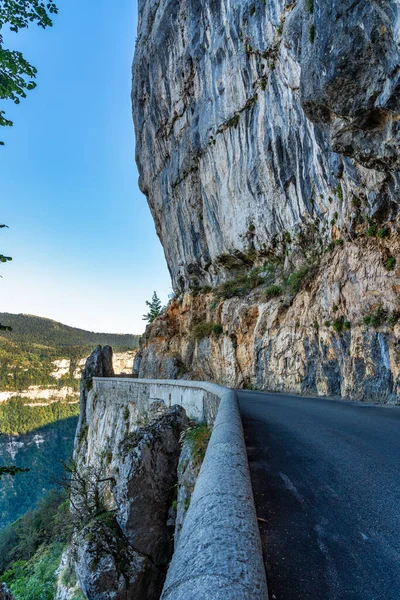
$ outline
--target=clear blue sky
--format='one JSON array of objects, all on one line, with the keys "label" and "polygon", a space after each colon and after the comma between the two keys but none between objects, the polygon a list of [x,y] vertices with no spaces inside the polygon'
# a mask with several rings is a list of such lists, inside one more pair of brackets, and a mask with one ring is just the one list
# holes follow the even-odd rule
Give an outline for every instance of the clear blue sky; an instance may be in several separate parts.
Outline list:
[{"label": "clear blue sky", "polygon": [[136,166],[134,162],[134,138],[130,104],[131,66],[136,36],[137,20],[137,0],[59,0],[60,13],[55,18],[54,27],[44,31],[36,26],[20,33],[7,35],[7,45],[22,51],[27,59],[38,68],[37,86],[18,107],[4,102],[2,107],[15,124],[13,128],[1,128],[0,137],[6,144],[0,151],[1,179],[0,222],[10,225],[8,230],[0,230],[0,253],[12,255],[13,261],[0,267],[0,311],[29,313],[52,318],[67,324],[96,331],[140,333],[144,328],[145,301],[156,289],[164,303],[171,290],[169,276],[162,251],[145,198],[138,189]]}]

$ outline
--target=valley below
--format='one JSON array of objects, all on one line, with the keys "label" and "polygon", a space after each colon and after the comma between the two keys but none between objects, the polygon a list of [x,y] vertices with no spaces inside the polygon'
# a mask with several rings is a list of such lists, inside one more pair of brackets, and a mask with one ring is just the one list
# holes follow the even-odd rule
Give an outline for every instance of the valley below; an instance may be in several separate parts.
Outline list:
[{"label": "valley below", "polygon": [[[6,555],[14,546],[16,532],[20,526],[24,528],[24,542],[32,544],[32,554],[37,546],[36,536],[41,532],[29,533],[29,519],[35,519],[37,507],[48,501],[49,494],[60,494],[56,491],[65,476],[65,466],[71,458],[80,409],[79,402],[80,379],[87,357],[94,348],[87,343],[97,343],[111,339],[117,346],[113,365],[116,373],[131,373],[139,336],[96,334],[67,327],[49,320],[23,315],[1,314],[2,322],[12,322],[13,330],[0,337],[0,465],[15,465],[24,471],[15,476],[3,475],[0,480],[0,554]],[[49,556],[58,556],[61,546],[51,549]],[[54,511],[63,500],[61,496],[52,504]],[[45,581],[38,581],[38,589],[44,589]],[[16,598],[26,599],[26,596],[17,594]],[[11,580],[16,581],[19,577],[12,575]]]}]

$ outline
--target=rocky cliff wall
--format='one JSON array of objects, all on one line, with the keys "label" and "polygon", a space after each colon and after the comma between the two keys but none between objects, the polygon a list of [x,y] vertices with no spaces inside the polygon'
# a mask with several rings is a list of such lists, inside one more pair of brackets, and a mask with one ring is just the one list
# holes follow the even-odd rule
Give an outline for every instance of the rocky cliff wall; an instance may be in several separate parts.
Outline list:
[{"label": "rocky cliff wall", "polygon": [[[75,440],[74,459],[71,465],[71,519],[74,525],[74,538],[64,554],[59,570],[57,599],[62,600],[75,600],[75,593],[78,588],[88,600],[135,600],[155,600],[160,597],[167,569],[174,547],[173,536],[177,512],[182,527],[209,436],[208,427],[197,432],[195,422],[197,420],[213,425],[217,413],[221,392],[217,386],[189,382],[184,386],[176,382],[166,383],[114,377],[112,348],[99,346],[87,360],[81,383],[81,412]],[[185,469],[178,467],[184,433],[187,429],[191,425],[192,438],[186,440]],[[184,486],[185,490],[179,497],[178,490]]]},{"label": "rocky cliff wall", "polygon": [[[169,0],[140,0],[139,27],[133,70],[133,108],[141,189],[146,194],[163,247],[178,299],[148,332],[134,369],[142,376],[177,376],[178,372],[226,383],[325,394],[342,394],[397,403],[399,278],[395,267],[400,258],[398,216],[399,192],[400,80],[399,1],[305,0],[190,0],[182,4]],[[213,332],[197,340],[193,328],[204,322],[220,326]],[[226,281],[246,283],[222,294],[217,289]]]},{"label": "rocky cliff wall", "polygon": [[[195,296],[188,294],[170,304],[164,314],[149,326],[136,362],[136,368],[140,377],[190,378],[210,380],[235,388],[243,387],[310,394],[351,397],[355,399],[399,403],[400,363],[399,338],[400,332],[397,311],[397,290],[400,283],[399,273],[387,274],[380,263],[380,249],[364,249],[360,260],[361,249],[351,243],[324,258],[318,271],[302,284],[304,288],[295,294],[289,286],[264,283],[247,293],[239,291],[241,295],[220,299],[212,292]],[[271,298],[267,293],[274,285],[279,292]],[[371,267],[364,264],[365,256],[371,261]],[[379,308],[383,301],[386,309]]]},{"label": "rocky cliff wall", "polygon": [[147,195],[176,289],[187,289],[229,277],[232,265],[248,264],[267,253],[283,253],[287,237],[315,222],[319,234],[329,239],[339,227],[345,236],[350,236],[359,217],[353,198],[363,203],[363,215],[391,217],[397,211],[399,178],[399,7],[398,0],[367,1],[277,0],[190,0],[182,4],[171,0],[140,0],[139,5],[139,25],[133,72],[133,109],[137,141],[136,153],[142,191]]}]

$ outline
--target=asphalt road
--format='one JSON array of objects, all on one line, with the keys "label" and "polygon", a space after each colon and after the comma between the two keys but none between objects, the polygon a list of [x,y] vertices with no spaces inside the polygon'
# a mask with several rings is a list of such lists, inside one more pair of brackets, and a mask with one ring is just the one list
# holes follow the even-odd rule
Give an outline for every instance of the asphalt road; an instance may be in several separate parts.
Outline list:
[{"label": "asphalt road", "polygon": [[385,407],[332,400],[238,391],[262,541],[271,600],[400,600],[400,407]]}]

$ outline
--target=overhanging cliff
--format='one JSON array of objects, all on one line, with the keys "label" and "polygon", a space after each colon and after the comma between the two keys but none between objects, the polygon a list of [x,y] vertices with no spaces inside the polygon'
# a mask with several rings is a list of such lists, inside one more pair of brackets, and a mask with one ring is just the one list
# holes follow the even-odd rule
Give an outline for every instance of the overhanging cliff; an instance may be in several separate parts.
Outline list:
[{"label": "overhanging cliff", "polygon": [[[140,0],[139,27],[133,70],[133,108],[141,189],[146,194],[163,247],[176,293],[215,294],[170,305],[163,320],[149,331],[136,367],[141,374],[177,376],[178,371],[232,384],[390,399],[396,402],[398,369],[397,333],[399,278],[396,266],[399,255],[398,208],[399,193],[400,87],[399,4],[397,0],[374,1],[266,0],[198,1]],[[227,295],[216,291],[224,282],[244,279],[258,268],[256,285],[234,287]],[[193,328],[204,323],[220,327],[197,340]],[[300,285],[292,285],[294,278],[309,270]],[[273,268],[275,279],[268,275]]]}]

